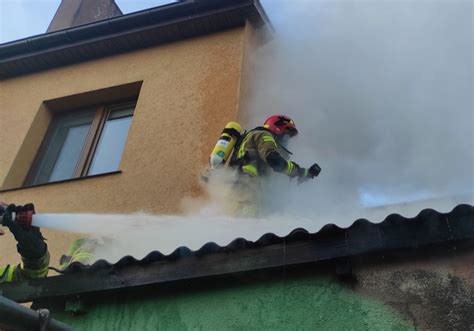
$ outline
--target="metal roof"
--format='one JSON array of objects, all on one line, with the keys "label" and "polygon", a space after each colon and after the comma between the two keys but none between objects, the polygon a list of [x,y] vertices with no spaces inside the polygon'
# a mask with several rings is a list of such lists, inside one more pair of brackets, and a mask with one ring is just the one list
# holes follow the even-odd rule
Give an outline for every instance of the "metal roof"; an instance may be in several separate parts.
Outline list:
[{"label": "metal roof", "polygon": [[0,44],[0,79],[2,79],[79,62],[112,55],[182,39],[194,37],[244,25],[247,18],[260,26],[268,22],[268,18],[260,5],[259,0],[186,0],[138,12],[67,29],[35,36],[7,43]]},{"label": "metal roof", "polygon": [[319,231],[312,234],[303,229],[296,229],[283,238],[269,232],[254,242],[239,237],[224,247],[210,242],[195,252],[183,246],[166,256],[156,250],[140,260],[127,255],[114,264],[101,259],[90,266],[74,263],[67,268],[64,275],[56,276],[10,284],[0,284],[0,289],[6,297],[21,302],[25,302],[41,298],[49,298],[119,289],[193,279],[202,279],[210,277],[293,266],[318,262],[347,260],[359,256],[386,254],[403,250],[417,250],[443,247],[454,248],[464,246],[472,250],[474,246],[474,207],[470,205],[459,205],[448,213],[440,213],[431,209],[425,209],[412,219],[396,214],[389,215],[382,223],[372,223],[364,219],[357,220],[347,228],[341,228],[333,224],[326,225]]}]

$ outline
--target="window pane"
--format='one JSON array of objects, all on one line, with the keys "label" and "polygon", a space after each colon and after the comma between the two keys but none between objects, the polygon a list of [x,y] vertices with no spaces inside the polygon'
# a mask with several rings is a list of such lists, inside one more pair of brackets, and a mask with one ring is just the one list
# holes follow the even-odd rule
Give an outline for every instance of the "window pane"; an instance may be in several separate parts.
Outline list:
[{"label": "window pane", "polygon": [[57,116],[53,121],[51,126],[48,140],[45,142],[45,146],[42,150],[43,155],[39,155],[39,162],[30,179],[27,184],[31,185],[72,178],[94,116],[96,110],[83,110],[81,111]]},{"label": "window pane", "polygon": [[122,109],[111,112],[106,122],[99,142],[88,174],[92,175],[114,171],[118,170],[122,154],[128,133],[132,118],[129,114],[133,112],[133,108],[126,110]]},{"label": "window pane", "polygon": [[89,130],[90,124],[79,126],[69,128],[65,141],[52,171],[49,181],[57,181],[72,178],[74,174],[74,171],[80,156],[80,153],[82,149]]}]

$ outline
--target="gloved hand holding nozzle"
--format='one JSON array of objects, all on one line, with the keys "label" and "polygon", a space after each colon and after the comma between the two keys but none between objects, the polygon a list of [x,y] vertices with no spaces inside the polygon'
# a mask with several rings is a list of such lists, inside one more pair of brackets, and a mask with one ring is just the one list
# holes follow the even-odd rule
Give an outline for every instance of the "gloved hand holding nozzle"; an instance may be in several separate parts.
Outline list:
[{"label": "gloved hand holding nozzle", "polygon": [[35,212],[33,203],[27,204],[23,206],[17,206],[13,204],[8,205],[0,203],[0,218],[2,222],[2,225],[8,227],[14,236],[18,243],[17,245],[17,249],[21,256],[31,259],[41,258],[45,254],[47,247],[43,237],[38,227],[31,226],[31,217]]}]

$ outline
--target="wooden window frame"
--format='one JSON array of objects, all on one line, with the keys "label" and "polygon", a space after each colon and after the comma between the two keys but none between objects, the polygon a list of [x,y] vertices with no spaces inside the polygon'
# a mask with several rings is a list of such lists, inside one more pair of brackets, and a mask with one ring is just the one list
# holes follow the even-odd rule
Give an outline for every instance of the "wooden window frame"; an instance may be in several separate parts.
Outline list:
[{"label": "wooden window frame", "polygon": [[[95,114],[88,132],[72,177],[68,179],[75,179],[83,177],[87,177],[96,151],[106,123],[109,117],[110,113],[118,107],[123,107],[129,105],[133,107],[133,118],[137,100],[131,100],[97,105],[93,107],[86,107],[95,109]],[[36,155],[33,165],[30,169],[23,186],[40,185],[56,182],[54,181],[43,183],[32,183],[35,176],[38,173],[41,161],[45,154],[47,149],[52,142],[52,129],[58,119],[55,115],[51,122],[46,135]],[[76,110],[67,113],[79,112],[80,108]],[[61,115],[60,111],[56,115],[62,116]]]}]

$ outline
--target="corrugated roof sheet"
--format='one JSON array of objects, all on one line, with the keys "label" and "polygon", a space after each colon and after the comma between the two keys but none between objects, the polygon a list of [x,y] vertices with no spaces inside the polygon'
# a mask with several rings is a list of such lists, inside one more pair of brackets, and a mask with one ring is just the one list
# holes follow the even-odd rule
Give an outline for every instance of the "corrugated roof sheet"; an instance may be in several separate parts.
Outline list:
[{"label": "corrugated roof sheet", "polygon": [[158,251],[153,251],[142,259],[138,260],[131,256],[125,256],[113,265],[105,260],[100,260],[91,265],[84,265],[78,262],[73,263],[63,272],[67,274],[86,271],[91,272],[105,268],[119,269],[133,264],[142,265],[160,261],[174,261],[181,258],[194,256],[199,257],[210,254],[235,252],[244,249],[256,249],[266,246],[278,244],[310,241],[317,242],[322,249],[331,249],[335,256],[329,252],[325,254],[322,250],[317,254],[324,258],[329,258],[344,255],[355,255],[376,250],[388,250],[400,248],[415,248],[420,246],[453,240],[458,240],[474,238],[474,207],[470,205],[458,205],[449,213],[440,213],[432,209],[426,209],[422,211],[414,218],[406,218],[398,214],[392,214],[388,216],[381,223],[373,223],[365,219],[356,220],[352,225],[346,228],[342,228],[334,224],[327,224],[319,231],[315,233],[309,233],[306,229],[298,228],[282,238],[272,233],[265,234],[256,241],[249,241],[244,238],[237,238],[224,247],[212,242],[207,243],[197,250],[193,251],[186,247],[179,247],[169,255],[165,255]]},{"label": "corrugated roof sheet", "polygon": [[413,218],[406,218],[397,214],[388,215],[382,223],[372,223],[364,219],[359,219],[347,228],[341,228],[333,224],[328,224],[316,233],[310,233],[304,229],[296,229],[286,236],[280,237],[271,233],[266,234],[256,241],[249,241],[243,238],[237,238],[224,247],[210,242],[195,251],[181,246],[172,253],[166,256],[156,250],[140,260],[127,255],[114,264],[100,260],[89,266],[75,262],[66,269],[64,275],[51,277],[14,284],[1,284],[0,289],[7,297],[19,301],[27,301],[39,298],[59,296],[163,283],[180,280],[198,278],[309,263],[341,259],[362,255],[443,245],[458,245],[462,243],[474,243],[474,206],[464,204],[456,206],[450,213],[440,213],[432,209],[425,209]]}]

